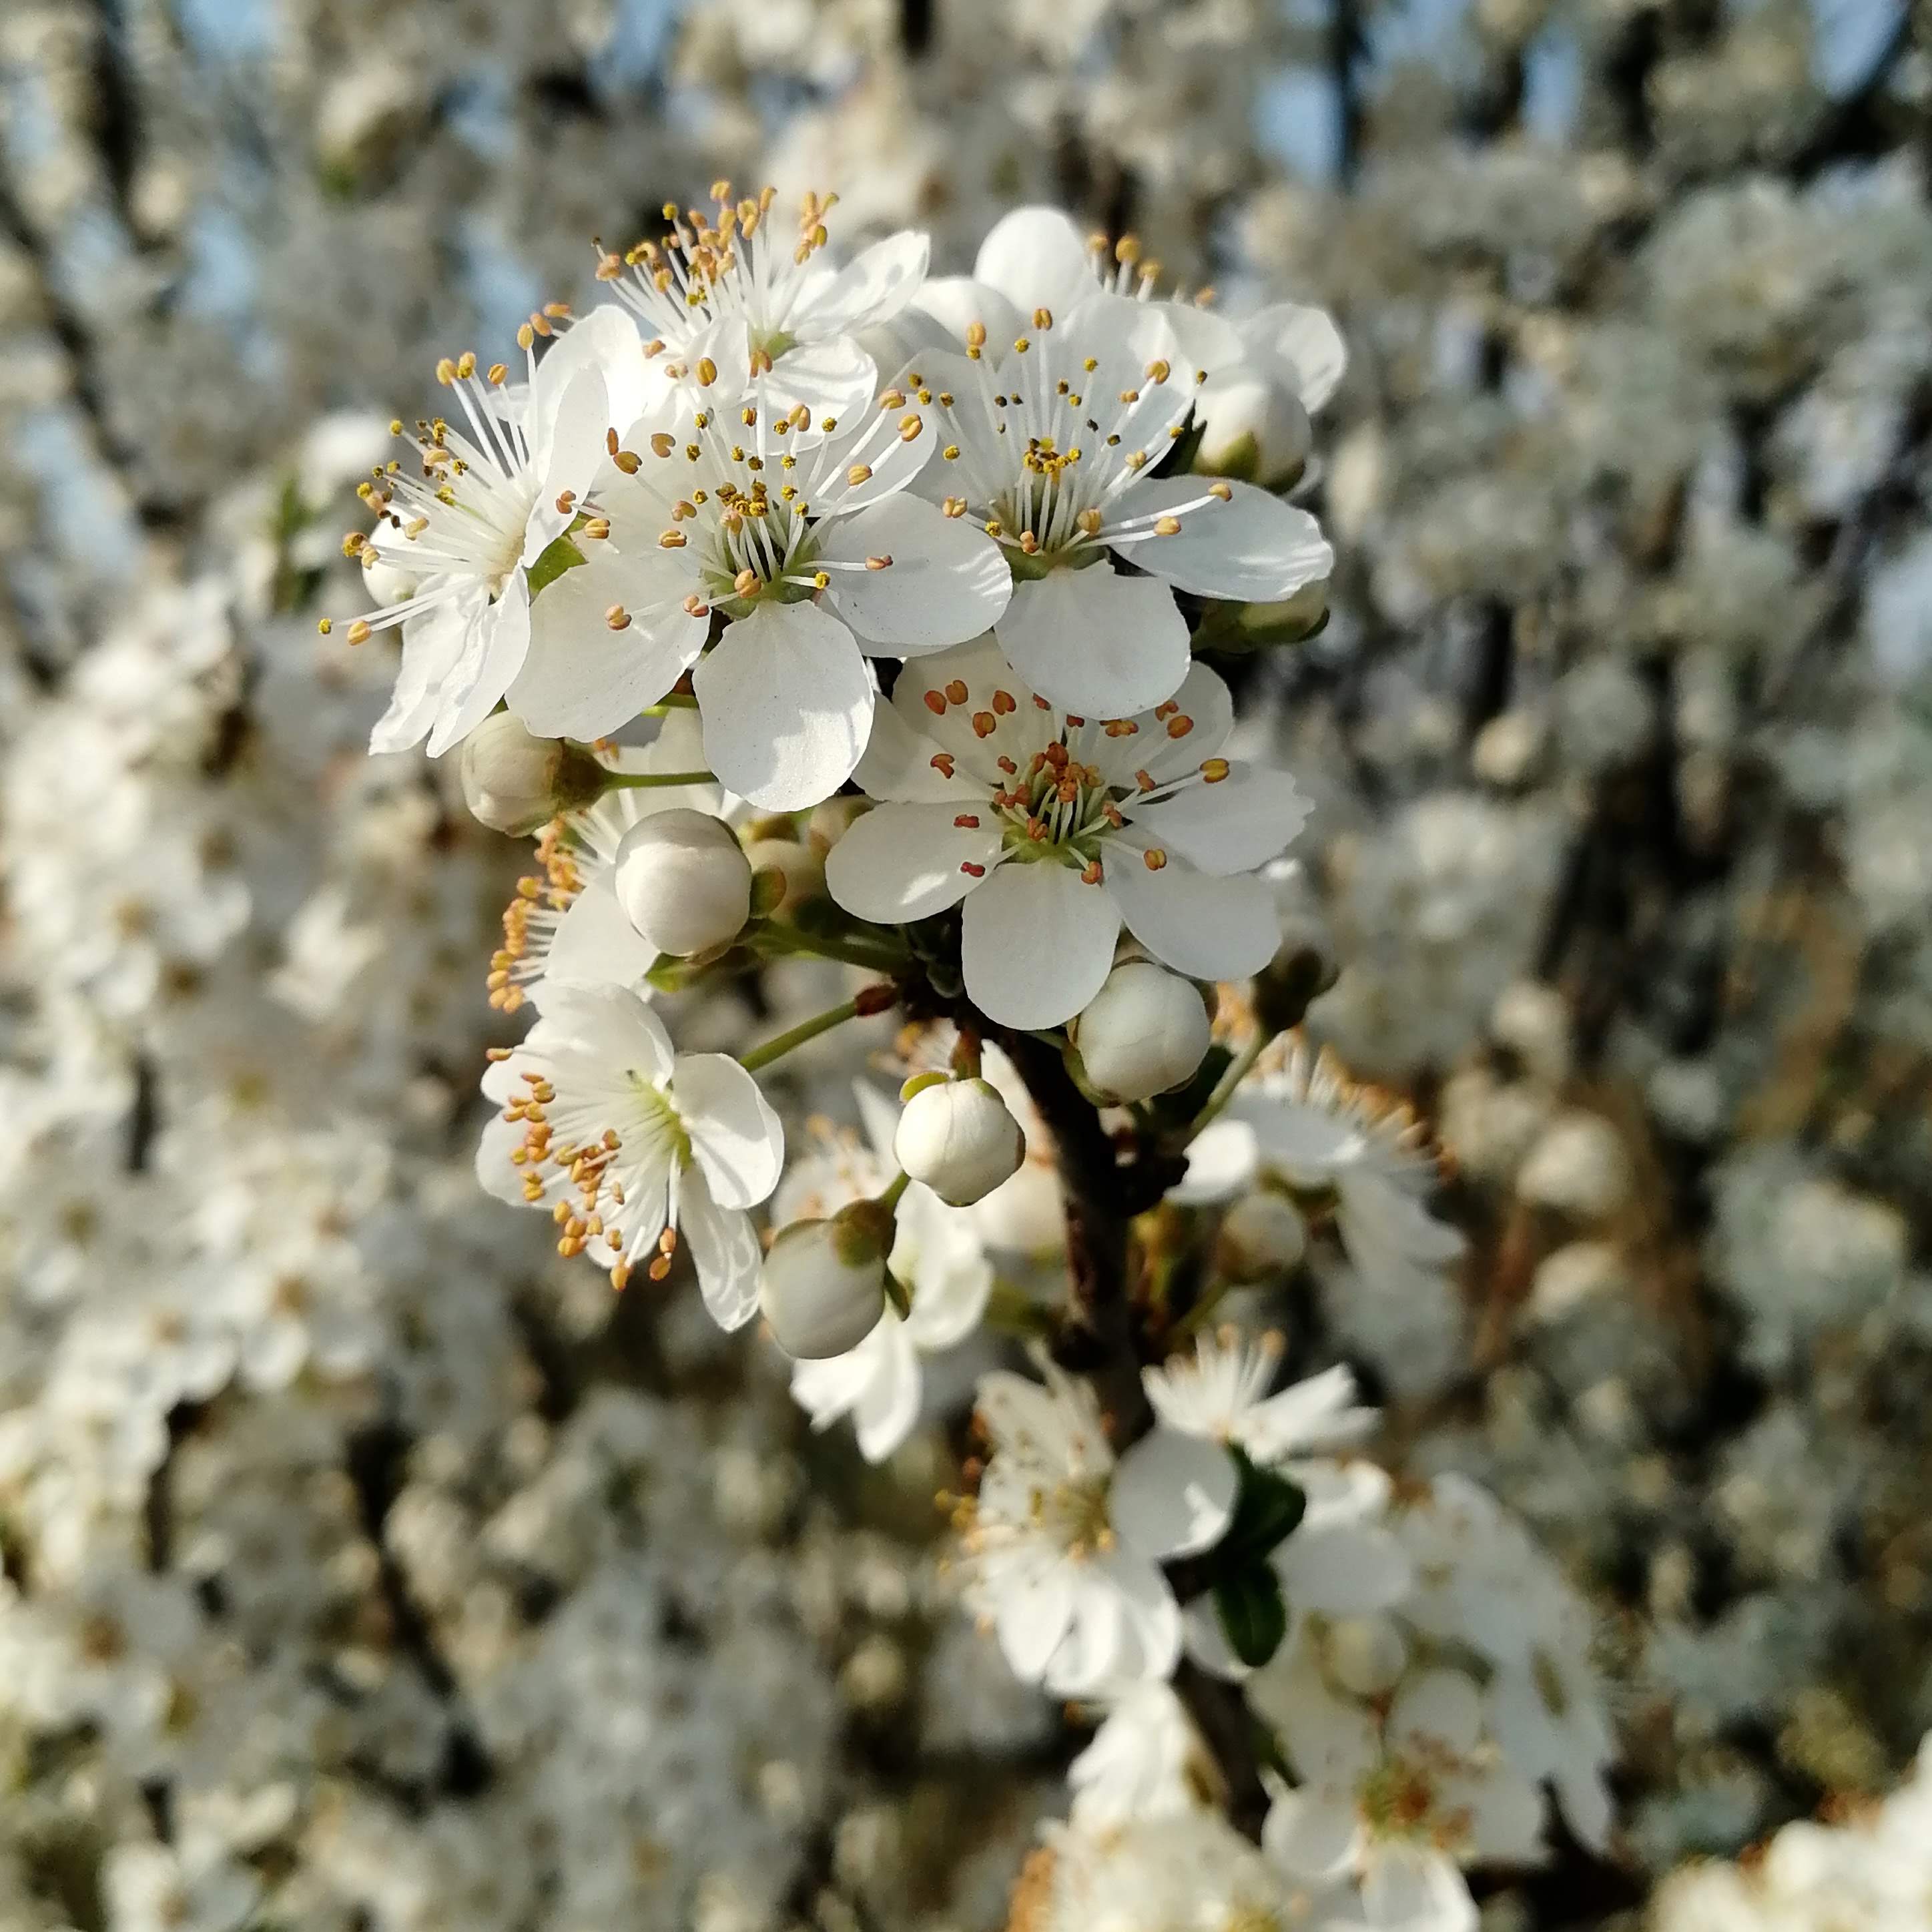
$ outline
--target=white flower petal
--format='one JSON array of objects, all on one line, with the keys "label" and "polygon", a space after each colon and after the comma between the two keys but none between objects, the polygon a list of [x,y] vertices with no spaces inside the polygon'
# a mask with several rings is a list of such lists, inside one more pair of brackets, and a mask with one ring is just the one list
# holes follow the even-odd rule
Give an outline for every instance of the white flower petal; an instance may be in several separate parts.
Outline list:
[{"label": "white flower petal", "polygon": [[[1208,666],[1196,660],[1171,698],[1175,710],[1166,719],[1142,716],[1133,721],[1141,728],[1123,736],[1090,738],[1084,757],[1100,770],[1110,784],[1130,789],[1137,787],[1142,772],[1154,782],[1149,789],[1157,790],[1197,772],[1201,764],[1222,749],[1233,731],[1233,700],[1223,680]],[[1184,716],[1190,720],[1190,728],[1177,737],[1167,728],[1174,718]]]},{"label": "white flower petal", "polygon": [[[547,470],[552,458],[549,440],[560,403],[576,377],[586,371],[596,374],[602,382],[608,421],[595,432],[598,452],[602,454],[605,428],[615,428],[621,434],[637,418],[660,385],[651,380],[634,320],[628,310],[615,302],[601,304],[578,319],[552,343],[538,363],[532,424],[538,466]],[[566,486],[581,492],[585,485],[562,479],[550,484],[550,496]],[[595,472],[595,465],[585,476],[585,484]]]},{"label": "white flower petal", "polygon": [[[698,660],[708,634],[708,618],[692,616],[681,607],[692,584],[686,574],[650,557],[599,552],[584,565],[569,568],[542,590],[532,607],[530,650],[508,692],[509,707],[538,736],[595,739],[614,731],[664,695]],[[614,605],[622,606],[632,620],[622,630],[612,630],[606,616]]]},{"label": "white flower petal", "polygon": [[575,514],[574,502],[559,506],[562,492],[579,499],[588,490],[607,460],[606,436],[612,420],[603,377],[596,367],[584,367],[572,376],[557,398],[554,412],[548,425],[548,446],[536,454],[538,489],[526,523],[520,564],[528,569],[554,540],[569,528]]},{"label": "white flower petal", "polygon": [[1126,1544],[1143,1556],[1160,1559],[1198,1553],[1218,1542],[1232,1518],[1239,1480],[1234,1461],[1220,1444],[1159,1426],[1126,1450],[1116,1468],[1108,1497],[1109,1519]]},{"label": "white flower petal", "polygon": [[1171,798],[1132,809],[1134,821],[1148,830],[1155,842],[1208,874],[1222,876],[1251,871],[1280,854],[1298,832],[1313,807],[1285,770],[1245,766],[1234,768],[1220,782],[1192,785]]},{"label": "white flower petal", "polygon": [[[963,865],[994,867],[1000,851],[1000,834],[991,809],[963,812],[950,802],[880,806],[858,819],[833,846],[825,862],[827,889],[836,902],[856,916],[878,924],[901,923],[926,917],[955,904],[981,883],[980,878],[962,870]],[[980,819],[978,826],[962,827],[955,822],[961,815]]]},{"label": "white flower petal", "polygon": [[1262,1833],[1262,1850],[1279,1868],[1304,1881],[1327,1882],[1341,1879],[1354,1868],[1363,1849],[1364,1834],[1354,1806],[1341,1793],[1321,1786],[1282,1792],[1270,1809]]},{"label": "white flower petal", "polygon": [[1184,1205],[1212,1204],[1229,1200],[1250,1185],[1259,1166],[1259,1154],[1253,1130],[1245,1121],[1224,1118],[1210,1124],[1187,1148],[1187,1168],[1184,1179],[1170,1191],[1170,1197]]},{"label": "white flower petal", "polygon": [[868,735],[875,695],[869,670],[847,626],[809,602],[782,606],[766,604],[727,627],[722,640],[699,663],[694,674],[710,768],[728,788],[766,810],[794,810],[814,806],[835,792],[854,770]]},{"label": "white flower petal", "polygon": [[475,654],[458,668],[444,689],[436,724],[427,746],[430,756],[438,756],[469,734],[494,708],[514,679],[523,663],[530,642],[531,614],[526,580],[520,572],[514,572],[496,602],[490,606],[467,641],[467,652]]},{"label": "white flower petal", "polygon": [[878,386],[878,376],[870,356],[850,337],[835,336],[828,340],[795,346],[778,358],[771,373],[759,379],[758,388],[768,422],[803,404],[817,424],[829,417],[842,427],[857,420],[872,403]]},{"label": "white flower petal", "polygon": [[722,1208],[745,1209],[766,1199],[776,1184],[783,1162],[782,1127],[752,1075],[728,1055],[707,1054],[679,1056],[674,1064],[670,1090],[698,1162],[708,1180],[711,1196]]},{"label": "white flower petal", "polygon": [[1348,359],[1346,344],[1330,315],[1320,308],[1285,302],[1265,308],[1240,326],[1243,338],[1290,365],[1295,375],[1300,401],[1311,414],[1318,410],[1333,394],[1345,373]]},{"label": "white flower petal", "polygon": [[[910,664],[895,683],[892,704],[910,729],[929,740],[927,756],[940,750],[950,754],[960,772],[980,782],[980,792],[1005,787],[1009,774],[997,762],[1004,755],[1022,770],[1055,735],[1059,720],[1010,665],[996,639],[990,636]],[[963,700],[948,698],[947,690],[961,684],[966,688]]]},{"label": "white flower petal", "polygon": [[1185,476],[1139,482],[1121,496],[1110,515],[1108,537],[1135,564],[1179,588],[1225,602],[1280,601],[1333,572],[1334,553],[1310,513],[1250,484],[1220,484],[1232,494],[1226,502],[1214,499],[1182,514],[1178,532],[1119,543],[1111,534],[1114,524],[1127,519],[1154,518],[1185,503],[1197,503],[1206,490],[1202,479]]},{"label": "white flower petal", "polygon": [[1195,1664],[1208,1673],[1228,1682],[1244,1682],[1253,1674],[1252,1669],[1234,1654],[1213,1596],[1208,1594],[1195,1599],[1183,1609],[1184,1636],[1186,1654]]},{"label": "white flower petal", "polygon": [[485,1191],[498,1200],[519,1207],[529,1205],[522,1184],[526,1168],[512,1160],[512,1152],[524,1147],[526,1130],[522,1120],[506,1121],[496,1113],[486,1123],[478,1144],[475,1163],[476,1177]]},{"label": "white flower petal", "polygon": [[876,706],[866,751],[853,775],[855,783],[874,800],[908,802],[961,801],[954,808],[971,810],[973,801],[984,801],[988,788],[984,783],[976,785],[965,773],[956,770],[951,777],[933,762],[936,740],[907,721],[897,702]]},{"label": "white flower petal", "polygon": [[[988,630],[1005,610],[1012,592],[1011,574],[997,542],[964,518],[951,518],[918,498],[901,494],[831,523],[815,560],[832,566],[823,604],[849,624],[863,643],[890,656],[907,656],[961,644]],[[866,567],[872,557],[891,560],[884,568]]]},{"label": "white flower petal", "polygon": [[873,1376],[853,1409],[856,1438],[864,1460],[875,1465],[886,1460],[904,1442],[918,1422],[922,1395],[922,1375],[917,1350],[902,1322],[888,1309],[866,1342],[874,1347],[878,1359]]},{"label": "white flower petal", "polygon": [[1077,873],[1051,862],[1004,865],[967,899],[963,923],[962,964],[968,994],[982,1012],[999,1024],[1026,1029],[1060,1024],[1093,1000],[1111,969],[1120,917],[1112,898],[1102,888],[1084,885]]},{"label": "white flower petal", "polygon": [[813,334],[821,336],[859,330],[889,320],[914,299],[924,280],[929,259],[929,240],[925,234],[908,230],[873,244],[837,272],[831,283],[810,304],[808,320]]},{"label": "white flower petal", "polygon": [[973,279],[997,290],[1016,307],[1024,326],[1036,309],[1045,306],[1059,320],[1070,315],[1078,305],[1096,292],[1098,286],[1085,235],[1064,212],[1056,208],[1036,206],[1016,208],[1004,216],[984,238],[976,259]]},{"label": "white flower petal", "polygon": [[526,1038],[523,1051],[536,1052],[554,1046],[558,1051],[574,1049],[608,1064],[614,1078],[632,1072],[650,1084],[661,1084],[670,1074],[674,1060],[670,1039],[659,1017],[637,993],[621,986],[573,985],[555,988],[537,1026]]},{"label": "white flower petal", "polygon": [[[1150,1561],[1118,1546],[1090,1563],[1092,1574],[1082,1606],[1092,1636],[1082,1651],[1070,1650],[1056,1659],[1047,1686],[1060,1696],[1090,1694],[1110,1678],[1163,1679],[1171,1676],[1180,1658],[1181,1634],[1180,1610],[1160,1569]],[[1106,1613],[1104,1618],[1094,1615],[1095,1604],[1104,1598]]]},{"label": "white flower petal", "polygon": [[856,1348],[838,1356],[792,1362],[790,1388],[794,1400],[807,1412],[814,1432],[826,1430],[856,1407],[874,1382],[877,1344],[888,1322],[896,1318],[888,1309],[874,1330]]},{"label": "white flower petal", "polygon": [[619,985],[643,992],[646,976],[660,956],[638,932],[619,904],[608,872],[594,878],[563,913],[551,937],[542,979],[532,990],[532,997],[541,1011],[551,988],[568,983]]},{"label": "white flower petal", "polygon": [[1557,1766],[1552,1776],[1564,1818],[1580,1841],[1600,1856],[1609,1850],[1614,1824],[1614,1812],[1611,1797],[1600,1768],[1576,1763],[1573,1760]]},{"label": "white flower petal", "polygon": [[679,1225],[690,1252],[706,1309],[718,1326],[730,1333],[745,1325],[756,1312],[763,1251],[750,1216],[741,1210],[720,1208],[712,1200],[700,1167],[686,1169],[680,1182]]},{"label": "white flower petal", "polygon": [[1392,1535],[1374,1525],[1319,1523],[1304,1520],[1303,1523],[1274,1553],[1271,1559],[1292,1610],[1336,1616],[1365,1616],[1397,1603],[1408,1588],[1412,1574],[1412,1564]]},{"label": "white flower petal", "polygon": [[1102,850],[1106,886],[1134,936],[1162,963],[1190,976],[1208,980],[1236,980],[1258,972],[1273,957],[1280,942],[1279,917],[1271,887],[1256,876],[1214,878],[1175,859],[1157,871],[1148,869],[1141,854],[1116,837]]},{"label": "white flower petal", "polygon": [[434,723],[445,686],[468,650],[472,629],[480,626],[488,614],[487,593],[480,584],[472,593],[439,604],[402,625],[401,660],[390,704],[371,732],[369,750],[376,754],[406,751],[422,741]]},{"label": "white flower petal", "polygon": [[1362,1883],[1362,1900],[1370,1926],[1396,1932],[1476,1932],[1480,1917],[1462,1874],[1444,1854],[1425,1845],[1400,1840],[1377,1841],[1369,1855]]},{"label": "white flower petal", "polygon": [[934,320],[945,332],[956,349],[964,347],[968,329],[975,322],[983,325],[993,343],[1011,343],[1023,330],[1020,312],[1004,293],[982,280],[962,276],[930,278],[913,298],[912,307]]},{"label": "white flower petal", "polygon": [[1256,1462],[1270,1465],[1296,1454],[1356,1441],[1372,1428],[1378,1418],[1376,1409],[1354,1406],[1357,1387],[1353,1374],[1345,1365],[1340,1365],[1299,1382],[1258,1403],[1244,1420],[1241,1444]]},{"label": "white flower petal", "polygon": [[1126,577],[1104,564],[1080,569],[1055,569],[1043,578],[1016,584],[1010,604],[994,628],[1000,646],[1015,670],[1042,695],[1068,710],[1094,718],[1125,718],[1161,704],[1180,686],[1190,664],[1189,629],[1166,585],[1154,578]]},{"label": "white flower petal", "polygon": [[1074,1612],[1074,1583],[1066,1564],[1054,1562],[1029,1582],[1015,1581],[1002,1590],[995,1614],[997,1635],[1010,1666],[1022,1682],[1038,1682],[1067,1633]]}]

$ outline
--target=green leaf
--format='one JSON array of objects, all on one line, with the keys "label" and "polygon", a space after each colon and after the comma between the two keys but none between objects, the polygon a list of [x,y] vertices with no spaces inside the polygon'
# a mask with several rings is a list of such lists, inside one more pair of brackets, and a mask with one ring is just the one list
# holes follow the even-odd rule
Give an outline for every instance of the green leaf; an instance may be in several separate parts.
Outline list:
[{"label": "green leaf", "polygon": [[586,560],[567,535],[557,537],[540,555],[528,571],[528,590],[532,597],[571,568],[584,563]]},{"label": "green leaf", "polygon": [[1262,1562],[1300,1523],[1306,1509],[1306,1494],[1292,1481],[1273,1472],[1258,1468],[1238,1450],[1233,1452],[1240,1469],[1240,1484],[1234,1519],[1215,1553],[1240,1566]]},{"label": "green leaf", "polygon": [[1287,1614],[1278,1581],[1266,1564],[1255,1563],[1237,1570],[1215,1584],[1214,1593],[1217,1613],[1234,1654],[1250,1667],[1259,1668],[1271,1658],[1286,1634]]}]

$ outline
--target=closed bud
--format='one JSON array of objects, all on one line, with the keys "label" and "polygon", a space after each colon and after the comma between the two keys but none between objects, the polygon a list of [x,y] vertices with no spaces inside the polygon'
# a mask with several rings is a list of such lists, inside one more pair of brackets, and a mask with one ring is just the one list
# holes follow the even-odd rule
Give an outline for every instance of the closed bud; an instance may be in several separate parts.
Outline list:
[{"label": "closed bud", "polygon": [[686,957],[727,944],[742,928],[751,912],[752,868],[731,828],[715,815],[676,807],[647,816],[628,831],[616,850],[614,886],[622,908],[639,934],[663,953]]},{"label": "closed bud", "polygon": [[796,1360],[819,1360],[845,1354],[862,1342],[880,1319],[886,1300],[886,1255],[893,1237],[892,1215],[878,1202],[866,1201],[852,1204],[829,1220],[801,1220],[780,1231],[765,1259],[760,1291],[760,1309],[781,1348]]},{"label": "closed bud", "polygon": [[1025,1154],[1024,1133],[998,1090],[982,1078],[938,1082],[923,1086],[906,1102],[893,1142],[895,1156],[905,1173],[956,1208],[970,1206],[982,1199],[1018,1172]]},{"label": "closed bud", "polygon": [[1184,1084],[1196,1073],[1211,1042],[1208,1010],[1198,991],[1190,981],[1146,961],[1131,961],[1115,968],[1099,993],[1076,1022],[1072,1036],[1089,1086],[1104,1100],[1120,1103],[1144,1100]]},{"label": "closed bud", "polygon": [[415,595],[421,579],[416,574],[378,556],[363,565],[363,580],[370,597],[378,606],[385,606],[401,602]]},{"label": "closed bud", "polygon": [[1311,582],[1286,600],[1266,603],[1250,603],[1241,607],[1234,638],[1240,648],[1251,648],[1290,645],[1307,641],[1324,629],[1328,618],[1328,581],[1322,579]]},{"label": "closed bud", "polygon": [[1196,415],[1202,431],[1193,466],[1198,473],[1223,476],[1276,490],[1291,485],[1302,472],[1312,444],[1312,428],[1307,413],[1298,395],[1277,374],[1249,364],[1210,381],[1196,400]]},{"label": "closed bud", "polygon": [[1222,1222],[1215,1257],[1221,1274],[1238,1285],[1256,1282],[1296,1265],[1306,1249],[1306,1229],[1301,1215],[1292,1202],[1279,1193],[1263,1190],[1245,1196],[1230,1207]]},{"label": "closed bud", "polygon": [[493,829],[512,836],[532,833],[560,812],[592,803],[604,790],[608,773],[590,752],[562,740],[536,737],[510,712],[501,711],[485,718],[464,743],[459,765],[466,805],[476,819]]}]

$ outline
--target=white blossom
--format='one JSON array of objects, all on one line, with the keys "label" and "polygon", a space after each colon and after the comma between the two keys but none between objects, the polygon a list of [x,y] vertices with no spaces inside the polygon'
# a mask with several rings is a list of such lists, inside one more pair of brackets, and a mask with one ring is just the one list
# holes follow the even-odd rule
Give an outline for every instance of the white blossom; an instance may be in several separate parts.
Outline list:
[{"label": "white blossom", "polygon": [[1274,955],[1278,938],[1272,890],[1253,870],[1292,838],[1310,808],[1286,772],[1234,764],[1218,755],[1232,726],[1232,702],[1220,679],[1198,665],[1166,705],[1133,718],[1090,721],[1052,706],[1011,671],[992,643],[986,640],[910,668],[878,713],[857,782],[882,804],[853,826],[827,857],[827,884],[835,900],[860,917],[886,923],[926,918],[964,899],[962,957],[968,996],[992,1019],[1032,1028],[1064,1022],[1089,1003],[1107,978],[1122,926],[1174,971],[1209,980],[1256,971]]},{"label": "white blossom", "polygon": [[980,1384],[978,1412],[992,1447],[965,1535],[970,1598],[989,1619],[1015,1673],[1060,1696],[1079,1696],[1114,1679],[1167,1676],[1180,1654],[1181,1615],[1159,1563],[1212,1546],[1231,1520],[1237,1481],[1232,1460],[1218,1446],[1161,1429],[1142,1438],[1118,1459],[1107,1441],[1093,1390],[1048,1365],[1045,1387],[1004,1371],[987,1376]]},{"label": "white blossom", "polygon": [[[814,423],[805,406],[775,416],[762,404],[742,354],[734,360],[676,364],[680,379],[635,422],[616,425],[596,487],[596,518],[574,541],[585,561],[564,571],[532,605],[529,656],[508,694],[511,706],[536,732],[590,737],[613,730],[690,672],[703,717],[706,764],[727,787],[769,810],[809,807],[829,796],[850,776],[863,748],[875,698],[868,656],[910,656],[958,644],[982,631],[1006,606],[1011,580],[997,545],[908,491],[934,447],[920,417],[888,397]],[[714,611],[730,620],[707,655]]]},{"label": "white blossom", "polygon": [[503,1111],[487,1126],[478,1156],[478,1178],[503,1201],[560,1209],[560,1252],[588,1252],[620,1286],[640,1262],[655,1280],[668,1274],[681,1237],[691,1253],[706,1307],[722,1328],[741,1327],[754,1310],[760,1251],[747,1210],[767,1198],[779,1178],[783,1130],[752,1076],[724,1054],[675,1054],[662,1024],[642,999],[622,987],[555,986],[524,1044],[488,1069],[483,1090]]}]

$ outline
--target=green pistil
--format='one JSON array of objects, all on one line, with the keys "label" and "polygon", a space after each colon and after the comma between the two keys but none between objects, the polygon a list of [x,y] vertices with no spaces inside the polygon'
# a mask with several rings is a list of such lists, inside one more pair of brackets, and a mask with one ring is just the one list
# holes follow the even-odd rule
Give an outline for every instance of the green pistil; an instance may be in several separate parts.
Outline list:
[{"label": "green pistil", "polygon": [[[1112,828],[1102,809],[1117,795],[1110,790],[1082,784],[1075,799],[1063,808],[1059,803],[1058,769],[1049,765],[1024,781],[1025,803],[1002,806],[1002,842],[1010,859],[1024,862],[1054,862],[1082,871],[1099,858],[1102,842]],[[1048,836],[1036,839],[1029,827],[1036,820],[1048,826]],[[1070,829],[1055,833],[1056,812],[1059,824]]]},{"label": "green pistil", "polygon": [[689,1167],[694,1157],[691,1138],[670,1096],[634,1070],[629,1070],[627,1076],[638,1096],[670,1144],[675,1166],[681,1171]]}]

